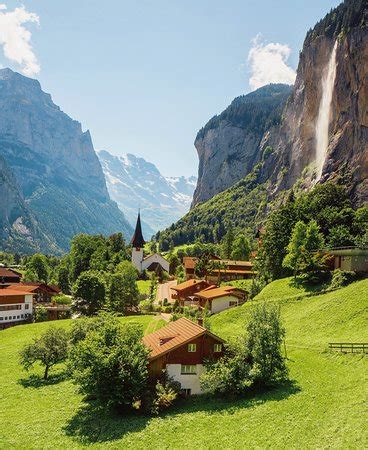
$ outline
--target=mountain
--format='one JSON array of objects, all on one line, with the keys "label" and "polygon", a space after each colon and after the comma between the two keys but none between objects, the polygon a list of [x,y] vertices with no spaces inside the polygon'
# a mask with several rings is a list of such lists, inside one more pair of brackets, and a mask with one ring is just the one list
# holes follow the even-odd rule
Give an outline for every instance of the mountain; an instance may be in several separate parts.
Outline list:
[{"label": "mountain", "polygon": [[122,156],[115,156],[102,149],[98,154],[105,176],[109,193],[111,197],[123,210],[131,224],[135,224],[139,207],[141,211],[143,232],[147,240],[157,231],[170,225],[184,215],[189,209],[196,182],[196,177],[164,177],[154,164],[128,153]]},{"label": "mountain", "polygon": [[[94,150],[89,131],[83,132],[80,123],[72,119],[63,112],[53,102],[50,95],[42,91],[40,84],[37,80],[31,79],[7,69],[1,69],[0,74],[0,155],[7,166],[0,167],[3,178],[8,170],[7,181],[8,195],[1,210],[1,221],[2,247],[8,246],[9,229],[17,229],[18,240],[22,241],[19,250],[26,252],[33,251],[35,247],[54,253],[67,250],[72,237],[79,232],[108,234],[121,231],[130,237],[132,229],[115,203],[110,200],[101,166]],[[25,221],[29,225],[18,226]]]},{"label": "mountain", "polygon": [[292,90],[291,86],[280,84],[273,84],[261,88],[247,95],[238,96],[221,114],[215,116],[198,132],[195,143],[199,158],[199,164],[198,183],[194,194],[192,206],[210,199],[216,194],[225,190],[246,176],[261,159],[262,155],[260,148],[261,141],[269,132],[280,124],[282,111]]},{"label": "mountain", "polygon": [[[269,209],[283,201],[289,188],[293,188],[296,193],[309,189],[317,183],[329,181],[345,185],[353,205],[357,207],[368,204],[368,8],[366,0],[346,0],[333,10],[312,29],[308,31],[300,57],[295,84],[289,95],[286,91],[275,117],[269,123],[267,114],[252,122],[240,132],[227,118],[233,110],[232,105],[219,116],[215,116],[198,134],[196,141],[199,157],[199,178],[191,211],[171,227],[157,235],[166,250],[172,243],[176,245],[202,240],[212,242],[221,239],[228,223],[251,234],[264,221]],[[244,150],[247,139],[255,144]],[[278,86],[261,88],[266,93]],[[255,116],[263,109],[260,105],[255,108]]]},{"label": "mountain", "polygon": [[283,114],[283,120],[281,126],[268,135],[262,145],[271,146],[276,150],[269,162],[265,175],[271,179],[274,192],[278,192],[291,187],[297,182],[302,181],[304,187],[309,188],[317,182],[333,181],[345,184],[349,189],[352,200],[358,206],[368,201],[368,27],[368,4],[366,0],[346,0],[333,10],[312,29],[307,34],[300,57],[294,89]]}]

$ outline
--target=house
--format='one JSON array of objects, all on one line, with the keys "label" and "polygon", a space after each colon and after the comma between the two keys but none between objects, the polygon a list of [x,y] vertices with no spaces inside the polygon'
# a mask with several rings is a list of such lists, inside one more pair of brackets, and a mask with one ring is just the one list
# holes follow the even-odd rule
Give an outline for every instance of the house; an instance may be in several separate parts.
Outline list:
[{"label": "house", "polygon": [[186,318],[180,318],[155,332],[144,336],[143,342],[150,350],[148,370],[150,379],[154,380],[159,379],[162,375],[164,371],[176,381],[180,383],[183,393],[187,395],[202,393],[199,379],[204,370],[204,361],[211,359],[215,360],[222,356],[224,352],[224,341],[199,324],[193,322]]},{"label": "house", "polygon": [[211,286],[207,288],[194,294],[193,299],[193,304],[197,303],[199,307],[204,308],[207,306],[212,315],[229,308],[241,305],[246,301],[246,292],[240,289],[230,286],[216,287],[218,286]]},{"label": "house", "polygon": [[132,255],[131,259],[132,263],[137,269],[140,274],[145,270],[152,271],[158,271],[163,270],[169,273],[169,262],[158,253],[152,254],[144,258],[144,253],[143,248],[146,242],[143,237],[141,225],[140,213],[138,213],[138,217],[134,234],[131,240],[132,250]]},{"label": "house", "polygon": [[348,271],[352,271],[364,273],[368,273],[368,249],[364,249],[355,247],[349,248],[332,249],[326,252],[332,257],[332,268],[337,270],[337,268]]},{"label": "house", "polygon": [[48,285],[44,283],[30,282],[22,282],[17,285],[11,285],[10,288],[21,291],[28,291],[33,293],[35,302],[38,303],[52,303],[52,297],[61,293],[60,289],[55,285]]},{"label": "house", "polygon": [[172,293],[172,298],[181,301],[181,302],[186,300],[193,295],[198,292],[210,286],[209,285],[208,281],[202,280],[191,279],[186,281],[170,288],[175,293]]},{"label": "house", "polygon": [[[227,281],[251,278],[255,273],[253,270],[253,264],[249,261],[244,261],[226,260],[211,258],[215,267],[206,277],[209,282],[218,284],[222,281]],[[192,257],[183,257],[183,263],[187,280],[195,278],[195,265],[198,258]]]},{"label": "house", "polygon": [[26,322],[33,314],[33,292],[21,292],[18,290],[8,288],[6,289],[0,289],[0,329],[2,329],[18,324]]},{"label": "house", "polygon": [[4,289],[4,293],[10,290],[21,293],[28,293],[32,295],[34,308],[33,309],[33,313],[39,307],[41,306],[47,310],[47,320],[56,320],[64,318],[70,314],[70,305],[57,304],[53,301],[53,297],[61,292],[59,288],[55,285],[48,285],[43,283],[31,282],[23,282],[16,285],[11,285]]},{"label": "house", "polygon": [[0,267],[0,288],[5,287],[10,284],[15,283],[20,283],[22,276],[22,274],[12,269],[7,268],[3,267]]}]

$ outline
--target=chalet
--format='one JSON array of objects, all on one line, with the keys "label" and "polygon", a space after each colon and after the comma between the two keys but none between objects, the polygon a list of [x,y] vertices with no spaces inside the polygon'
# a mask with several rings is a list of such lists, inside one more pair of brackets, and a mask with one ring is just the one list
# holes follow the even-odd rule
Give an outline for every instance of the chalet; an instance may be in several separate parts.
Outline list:
[{"label": "chalet", "polygon": [[197,304],[199,307],[204,308],[207,306],[212,315],[217,313],[229,308],[241,305],[246,301],[246,292],[240,289],[230,286],[216,287],[218,286],[211,286],[193,295],[193,305]]},{"label": "chalet", "polygon": [[224,341],[220,338],[210,332],[204,327],[185,318],[180,318],[157,331],[147,335],[143,338],[143,342],[150,350],[148,371],[149,375],[152,380],[159,379],[162,375],[164,371],[176,381],[180,383],[183,393],[187,395],[202,393],[200,386],[200,376],[204,369],[204,360],[217,359],[223,355],[224,349]]},{"label": "chalet", "polygon": [[169,273],[169,262],[158,253],[155,253],[148,256],[144,257],[144,253],[143,248],[146,242],[143,237],[141,225],[140,212],[138,215],[135,231],[130,243],[131,243],[132,247],[132,255],[131,259],[132,263],[137,269],[140,274],[145,270],[152,271],[159,271],[163,270]]},{"label": "chalet", "polygon": [[364,273],[368,273],[368,249],[354,247],[348,248],[339,248],[327,250],[327,253],[331,256],[332,266],[333,270],[338,268],[342,270],[358,272]]},{"label": "chalet", "polygon": [[198,292],[210,286],[209,285],[208,281],[202,280],[191,279],[172,287],[171,290],[175,292],[172,293],[172,298],[180,301],[184,301]]},{"label": "chalet", "polygon": [[17,324],[23,323],[31,317],[33,313],[33,292],[22,292],[8,288],[6,289],[0,289],[0,330]]},{"label": "chalet", "polygon": [[[215,267],[206,277],[209,282],[218,284],[222,281],[228,281],[242,279],[252,278],[255,272],[253,270],[253,264],[249,261],[222,260],[220,259],[211,259],[214,263]],[[193,257],[183,257],[183,263],[185,270],[187,280],[195,278],[195,271],[194,271],[197,258]]]},{"label": "chalet", "polygon": [[16,285],[11,285],[10,288],[21,291],[28,291],[33,293],[35,302],[38,303],[52,303],[52,297],[60,294],[60,290],[57,286],[53,285],[48,285],[44,283],[30,282],[23,282]]},{"label": "chalet", "polygon": [[22,274],[12,269],[7,268],[3,267],[0,267],[0,288],[5,287],[8,285],[15,283],[20,283],[22,276]]}]

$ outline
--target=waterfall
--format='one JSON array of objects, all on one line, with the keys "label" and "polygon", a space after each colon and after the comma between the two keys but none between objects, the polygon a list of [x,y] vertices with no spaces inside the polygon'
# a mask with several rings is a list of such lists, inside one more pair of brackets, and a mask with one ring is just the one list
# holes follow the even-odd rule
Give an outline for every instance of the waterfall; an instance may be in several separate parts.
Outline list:
[{"label": "waterfall", "polygon": [[320,102],[318,116],[315,128],[316,144],[316,161],[317,181],[320,179],[327,153],[329,141],[329,125],[331,113],[331,108],[336,72],[336,60],[337,40],[335,43],[329,59],[328,64],[325,69],[322,79],[322,96]]}]

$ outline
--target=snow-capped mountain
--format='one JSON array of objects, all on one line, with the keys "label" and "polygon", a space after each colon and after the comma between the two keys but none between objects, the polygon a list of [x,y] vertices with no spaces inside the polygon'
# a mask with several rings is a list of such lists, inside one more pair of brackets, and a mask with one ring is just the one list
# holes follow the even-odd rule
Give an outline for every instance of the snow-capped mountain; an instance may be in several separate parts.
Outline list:
[{"label": "snow-capped mountain", "polygon": [[183,176],[179,177],[163,177],[155,165],[130,153],[119,156],[113,155],[102,149],[98,154],[105,176],[108,190],[111,197],[118,205],[132,225],[135,225],[138,209],[140,207],[143,231],[147,240],[157,231],[165,228],[183,216],[189,210],[197,180],[194,176],[187,178]]}]

